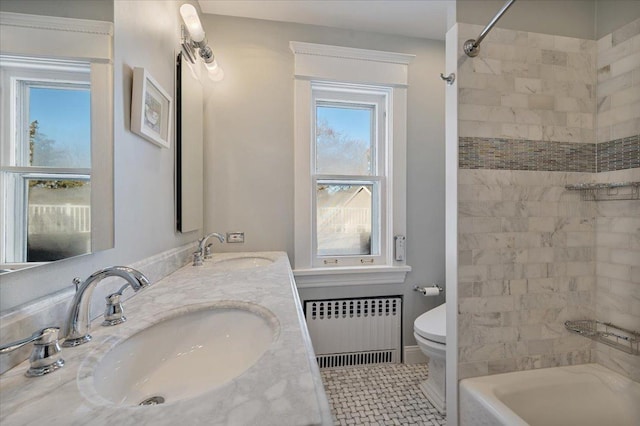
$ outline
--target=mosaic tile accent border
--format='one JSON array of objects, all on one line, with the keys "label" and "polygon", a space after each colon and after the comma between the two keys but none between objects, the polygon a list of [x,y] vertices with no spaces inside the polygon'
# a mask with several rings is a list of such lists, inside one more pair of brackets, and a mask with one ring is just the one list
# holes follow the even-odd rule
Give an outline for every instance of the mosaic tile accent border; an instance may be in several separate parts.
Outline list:
[{"label": "mosaic tile accent border", "polygon": [[597,172],[606,172],[640,167],[640,135],[636,135],[630,137],[619,139],[597,144]]},{"label": "mosaic tile accent border", "polygon": [[640,134],[599,144],[552,142],[535,140],[473,137],[459,137],[459,168],[464,169],[524,170],[536,171],[585,172],[589,173],[613,171],[640,167]]},{"label": "mosaic tile accent border", "polygon": [[459,140],[459,168],[464,169],[489,169],[512,170],[549,171],[595,172],[595,165],[596,149],[595,144],[587,144],[494,138],[462,137]]}]

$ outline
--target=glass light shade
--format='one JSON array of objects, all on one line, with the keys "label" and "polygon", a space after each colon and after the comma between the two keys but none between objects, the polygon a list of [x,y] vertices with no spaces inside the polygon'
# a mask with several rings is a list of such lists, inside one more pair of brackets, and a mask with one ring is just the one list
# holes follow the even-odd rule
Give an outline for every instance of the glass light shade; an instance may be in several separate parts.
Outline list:
[{"label": "glass light shade", "polygon": [[185,24],[189,32],[191,39],[195,42],[202,42],[205,38],[205,33],[201,24],[197,11],[193,5],[189,4],[183,4],[180,8],[180,13]]},{"label": "glass light shade", "polygon": [[221,81],[224,77],[224,72],[220,66],[218,64],[216,60],[212,61],[214,62],[209,63],[205,63],[205,65],[208,71],[208,75],[211,80],[216,81]]}]

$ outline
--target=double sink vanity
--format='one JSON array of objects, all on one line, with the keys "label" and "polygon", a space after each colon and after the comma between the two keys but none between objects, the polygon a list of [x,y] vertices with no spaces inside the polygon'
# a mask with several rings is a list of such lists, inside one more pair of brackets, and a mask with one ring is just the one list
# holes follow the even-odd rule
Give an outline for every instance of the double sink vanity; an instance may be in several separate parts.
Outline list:
[{"label": "double sink vanity", "polygon": [[63,350],[64,367],[53,373],[34,378],[24,377],[29,365],[28,360],[0,376],[0,424],[19,425],[44,422],[52,424],[172,424],[176,423],[218,425],[323,425],[332,423],[330,413],[287,256],[280,252],[217,254],[201,266],[186,266],[139,292],[125,303],[127,321],[116,326],[101,327],[102,316],[91,323],[91,341],[80,346]]}]

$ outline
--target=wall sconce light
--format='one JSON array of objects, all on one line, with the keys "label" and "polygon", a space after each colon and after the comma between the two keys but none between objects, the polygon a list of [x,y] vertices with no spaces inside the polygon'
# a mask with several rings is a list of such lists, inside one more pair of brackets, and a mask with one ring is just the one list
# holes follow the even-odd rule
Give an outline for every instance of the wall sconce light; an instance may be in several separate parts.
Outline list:
[{"label": "wall sconce light", "polygon": [[214,81],[221,81],[224,77],[224,73],[222,69],[218,64],[212,50],[208,44],[207,40],[196,9],[192,4],[183,4],[180,8],[180,13],[185,24],[182,28],[182,48],[186,59],[194,65],[197,59],[196,51],[203,60],[208,71],[209,77]]}]

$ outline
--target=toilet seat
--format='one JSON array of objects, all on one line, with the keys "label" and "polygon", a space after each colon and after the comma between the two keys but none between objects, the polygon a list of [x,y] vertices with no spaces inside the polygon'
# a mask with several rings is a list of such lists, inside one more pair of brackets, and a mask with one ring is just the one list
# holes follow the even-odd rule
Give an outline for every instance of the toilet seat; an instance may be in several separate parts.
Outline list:
[{"label": "toilet seat", "polygon": [[414,333],[423,339],[444,346],[446,342],[446,303],[441,305],[424,313],[417,318],[414,323]]}]

